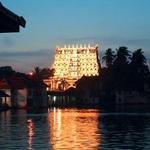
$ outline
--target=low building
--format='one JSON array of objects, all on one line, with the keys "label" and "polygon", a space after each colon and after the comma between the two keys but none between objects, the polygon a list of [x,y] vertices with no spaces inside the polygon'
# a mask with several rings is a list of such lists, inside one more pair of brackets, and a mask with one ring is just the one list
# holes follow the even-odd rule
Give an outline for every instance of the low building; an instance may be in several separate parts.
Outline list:
[{"label": "low building", "polygon": [[[0,80],[0,89],[7,94],[11,96],[6,100],[7,105],[9,105],[9,107],[18,108],[30,108],[43,107],[47,107],[47,100],[46,85],[41,81],[36,80],[25,77],[12,76],[11,78],[7,79]],[[3,102],[4,104],[4,101]]]},{"label": "low building", "polygon": [[0,90],[0,111],[2,110],[6,110],[10,107],[9,106],[7,103],[7,98],[10,97],[9,95],[4,92]]},{"label": "low building", "polygon": [[12,107],[11,97],[11,87],[9,83],[8,83],[6,79],[2,79],[4,80],[0,80],[0,90],[5,93],[9,95],[10,97],[9,96],[6,100],[4,97],[1,97],[1,105],[7,104],[9,107]]},{"label": "low building", "polygon": [[43,81],[34,79],[28,79],[27,84],[28,89],[27,90],[27,107],[30,108],[35,107],[33,108],[38,107],[47,107],[48,105],[48,99],[47,92],[46,90],[47,86]]}]

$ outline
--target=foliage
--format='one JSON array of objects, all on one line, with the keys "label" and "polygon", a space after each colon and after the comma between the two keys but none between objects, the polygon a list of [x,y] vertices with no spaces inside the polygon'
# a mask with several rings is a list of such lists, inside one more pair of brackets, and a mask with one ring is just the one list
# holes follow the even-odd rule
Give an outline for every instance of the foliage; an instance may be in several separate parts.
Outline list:
[{"label": "foliage", "polygon": [[146,63],[146,59],[144,55],[143,56],[144,51],[143,53],[142,49],[138,49],[134,51],[131,58],[131,65],[133,65],[135,67],[141,67],[145,65]]},{"label": "foliage", "polygon": [[130,57],[130,53],[129,55],[130,52],[127,47],[119,47],[119,49],[116,49],[116,53],[117,52],[115,56],[115,59],[113,65],[117,67],[123,67],[123,66],[128,64],[128,61]]},{"label": "foliage", "polygon": [[107,49],[104,56],[102,57],[103,61],[107,62],[106,63],[106,65],[109,69],[113,64],[114,58],[115,58],[114,51],[113,52],[111,48],[110,48],[108,49]]},{"label": "foliage", "polygon": [[139,49],[132,51],[134,52],[129,51],[127,47],[120,47],[114,51],[110,48],[106,50],[105,54],[103,57],[104,62],[105,60],[106,67],[103,67],[98,78],[86,77],[81,78],[77,83],[77,90],[80,91],[89,91],[89,93],[96,91],[100,93],[107,93],[108,95],[113,92],[122,90],[129,91],[137,91],[141,93],[145,93],[145,85],[149,85],[148,86],[150,90],[150,72],[147,64],[146,63],[146,59],[142,50],[143,49]]},{"label": "foliage", "polygon": [[37,66],[37,67],[34,68],[34,76],[39,79],[43,80],[44,79],[48,79],[48,78],[53,76],[55,71],[54,69],[44,68],[41,69],[41,68]]},{"label": "foliage", "polygon": [[[100,74],[102,84],[104,89],[106,88],[106,89],[111,91],[114,90],[133,90],[144,91],[144,86],[147,79],[149,78],[150,74],[148,67],[146,64],[146,59],[143,53],[142,49],[138,49],[134,51],[133,52],[131,56],[131,51],[129,51],[127,47],[119,47],[116,51],[115,57],[111,63],[111,68],[110,70],[110,65],[106,65],[106,66],[105,70],[104,67],[101,76]],[[108,49],[107,51],[106,49],[106,55],[107,53]],[[105,61],[107,60],[106,58]]]},{"label": "foliage", "polygon": [[0,67],[0,79],[7,78],[8,78],[14,74],[15,74],[15,72],[12,68],[11,66],[2,66],[4,67]]}]

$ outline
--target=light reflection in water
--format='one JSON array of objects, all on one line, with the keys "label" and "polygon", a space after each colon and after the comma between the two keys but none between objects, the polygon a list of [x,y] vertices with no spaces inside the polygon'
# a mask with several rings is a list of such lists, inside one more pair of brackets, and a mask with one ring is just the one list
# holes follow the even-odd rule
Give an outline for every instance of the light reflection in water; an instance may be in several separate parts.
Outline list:
[{"label": "light reflection in water", "polygon": [[34,130],[34,125],[32,119],[28,119],[27,121],[28,133],[28,150],[32,150],[32,144],[34,132],[33,128]]},{"label": "light reflection in water", "polygon": [[90,150],[88,149],[93,150],[98,149],[98,147],[100,143],[100,135],[98,127],[98,120],[99,112],[94,109],[86,110],[69,109],[69,112],[68,109],[57,109],[53,108],[55,109],[49,111],[49,115],[48,117],[50,126],[50,130],[49,133],[51,138],[50,139],[50,144],[52,145],[52,149],[65,149],[67,148],[69,150],[73,149],[76,150],[85,150],[83,149]]},{"label": "light reflection in water", "polygon": [[62,150],[60,149],[69,150],[98,150],[96,149],[105,150],[120,150],[124,149],[129,150],[150,150],[150,112],[146,113],[121,113],[111,112],[113,113],[105,112],[105,113],[97,111],[96,109],[58,109],[49,109],[49,113],[39,113],[35,114],[31,113],[27,113],[26,110],[9,111],[0,113],[0,150],[33,150]]}]

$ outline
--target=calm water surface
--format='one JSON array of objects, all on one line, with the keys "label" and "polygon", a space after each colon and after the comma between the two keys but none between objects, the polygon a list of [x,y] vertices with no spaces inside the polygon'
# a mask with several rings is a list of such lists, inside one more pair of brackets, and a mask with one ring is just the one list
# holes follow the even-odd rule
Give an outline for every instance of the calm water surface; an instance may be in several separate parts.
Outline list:
[{"label": "calm water surface", "polygon": [[0,113],[0,150],[36,150],[75,150],[124,150],[122,149],[131,150],[150,150],[150,113],[104,113],[96,109],[50,109],[44,113],[28,113],[24,110],[19,110],[15,112],[9,111]]}]

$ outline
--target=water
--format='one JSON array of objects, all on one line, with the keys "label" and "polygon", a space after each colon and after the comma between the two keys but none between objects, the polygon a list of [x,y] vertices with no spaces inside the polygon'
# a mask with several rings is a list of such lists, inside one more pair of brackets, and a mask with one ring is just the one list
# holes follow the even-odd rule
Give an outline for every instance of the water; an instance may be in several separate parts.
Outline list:
[{"label": "water", "polygon": [[49,149],[56,150],[99,150],[124,150],[122,149],[131,150],[150,150],[150,113],[107,113],[103,113],[102,111],[95,109],[55,109],[50,109],[44,113],[28,113],[24,110],[19,110],[15,112],[9,111],[0,113],[0,150],[51,150]]}]

